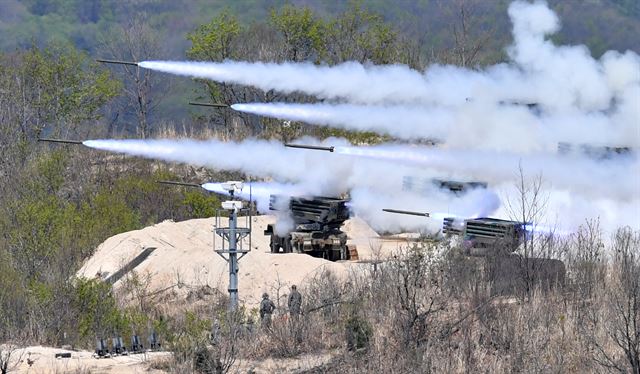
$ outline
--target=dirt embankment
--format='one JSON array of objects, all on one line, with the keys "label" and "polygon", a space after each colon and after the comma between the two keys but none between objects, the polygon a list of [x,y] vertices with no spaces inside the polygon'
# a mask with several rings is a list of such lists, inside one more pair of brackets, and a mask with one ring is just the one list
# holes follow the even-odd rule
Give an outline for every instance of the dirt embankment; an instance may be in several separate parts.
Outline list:
[{"label": "dirt embankment", "polygon": [[[107,278],[117,272],[147,248],[154,247],[154,251],[132,270],[147,281],[148,292],[170,291],[185,295],[191,291],[210,287],[218,292],[227,293],[228,281],[228,263],[214,251],[213,218],[177,222],[167,221],[139,230],[119,234],[108,239],[98,247],[95,253],[82,267],[78,275],[90,278],[97,277]],[[267,224],[273,223],[275,218],[271,216],[253,216],[250,250],[239,262],[239,301],[251,307],[257,305],[263,292],[272,292],[277,288],[287,289],[292,284],[302,285],[320,271],[329,270],[339,277],[345,275],[349,268],[356,266],[369,266],[366,261],[386,256],[394,249],[406,243],[383,240],[363,221],[356,218],[347,221],[343,227],[349,238],[349,243],[357,246],[360,262],[332,262],[302,254],[270,254],[269,237],[262,234]],[[244,250],[249,248],[249,237],[243,241]],[[215,237],[215,243],[218,248],[221,244],[220,237]],[[121,285],[122,279],[115,283],[116,289]],[[219,223],[226,226],[226,219]]]}]

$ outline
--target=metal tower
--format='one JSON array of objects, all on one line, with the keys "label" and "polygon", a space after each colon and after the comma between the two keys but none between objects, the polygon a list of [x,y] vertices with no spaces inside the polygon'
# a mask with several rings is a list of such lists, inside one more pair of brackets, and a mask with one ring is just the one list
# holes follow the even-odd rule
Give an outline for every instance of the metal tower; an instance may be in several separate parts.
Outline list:
[{"label": "metal tower", "polygon": [[[234,181],[230,181],[222,184],[222,188],[228,191],[232,199],[222,203],[222,209],[217,209],[216,219],[214,227],[214,233],[222,238],[222,244],[219,249],[216,245],[215,234],[214,237],[214,251],[229,263],[229,285],[228,290],[230,298],[230,303],[229,307],[231,311],[237,310],[238,304],[238,262],[251,248],[251,212],[250,207],[244,208],[243,202],[234,200],[234,193],[243,189],[243,182]],[[228,216],[228,226],[221,226],[221,219],[225,211]],[[243,239],[249,236],[249,249],[243,250]],[[238,219],[243,219],[245,225],[240,225]]]}]

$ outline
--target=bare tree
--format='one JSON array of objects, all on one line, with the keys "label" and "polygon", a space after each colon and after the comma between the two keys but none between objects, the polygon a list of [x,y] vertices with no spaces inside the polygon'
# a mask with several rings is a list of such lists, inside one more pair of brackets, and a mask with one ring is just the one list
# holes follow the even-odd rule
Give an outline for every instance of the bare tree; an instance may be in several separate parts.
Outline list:
[{"label": "bare tree", "polygon": [[622,228],[616,232],[613,245],[613,261],[611,271],[610,283],[607,295],[609,309],[605,324],[610,338],[623,354],[622,357],[605,353],[607,351],[601,347],[600,363],[604,366],[623,373],[640,373],[640,232],[634,232],[629,228]]},{"label": "bare tree", "polygon": [[[136,121],[136,132],[138,137],[147,138],[153,130],[150,114],[168,94],[170,85],[166,84],[168,77],[154,74],[149,70],[143,69],[138,66],[124,65],[114,66],[114,71],[125,83],[124,91],[126,96],[126,101],[123,105],[126,110],[131,110],[135,113]],[[111,34],[102,38],[102,45],[112,59],[140,62],[147,59],[165,55],[162,42],[154,31],[140,18],[136,18],[128,26],[121,26]],[[116,114],[116,119],[120,114]]]},{"label": "bare tree", "polygon": [[515,186],[516,190],[515,198],[509,196],[505,199],[507,210],[512,219],[520,222],[522,226],[521,245],[518,251],[518,257],[510,257],[508,263],[516,261],[516,270],[519,274],[519,279],[514,285],[524,299],[529,299],[538,286],[543,285],[547,288],[563,281],[565,272],[563,263],[555,257],[561,257],[562,246],[557,245],[552,227],[539,227],[538,221],[542,219],[545,212],[548,200],[548,194],[544,189],[544,183],[541,173],[532,178],[527,178],[520,163],[518,171],[518,178]]},{"label": "bare tree", "polygon": [[571,287],[577,300],[583,305],[583,303],[591,303],[592,299],[595,295],[598,288],[605,284],[606,278],[607,265],[604,250],[604,245],[601,228],[598,220],[587,220],[576,232],[571,235],[569,244],[570,248],[567,255],[567,260],[571,275]]},{"label": "bare tree", "polygon": [[463,67],[472,67],[479,64],[481,53],[488,45],[495,32],[493,28],[483,30],[479,23],[480,19],[477,14],[477,8],[468,0],[458,0],[443,3],[447,7],[453,9],[453,12],[444,10],[452,16],[453,20],[451,25],[453,38],[453,46],[449,49],[441,53],[436,57],[446,63],[451,63]]},{"label": "bare tree", "polygon": [[0,374],[6,374],[16,369],[20,364],[25,353],[25,349],[19,345],[11,343],[5,344],[0,344]]}]

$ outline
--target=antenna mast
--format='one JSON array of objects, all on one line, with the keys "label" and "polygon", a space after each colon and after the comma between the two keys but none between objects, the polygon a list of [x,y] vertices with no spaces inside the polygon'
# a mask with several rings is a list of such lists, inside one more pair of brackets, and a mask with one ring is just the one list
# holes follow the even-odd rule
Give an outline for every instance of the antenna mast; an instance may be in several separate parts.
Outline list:
[{"label": "antenna mast", "polygon": [[[251,213],[250,208],[245,208],[243,202],[234,200],[234,193],[243,189],[243,182],[236,181],[222,182],[222,188],[228,191],[232,199],[222,203],[222,209],[218,209],[214,229],[216,235],[222,237],[222,244],[220,249],[216,245],[215,235],[214,238],[214,251],[229,263],[229,285],[228,290],[230,298],[229,310],[236,311],[238,306],[238,273],[239,271],[238,262],[244,255],[250,251],[250,247],[246,250],[243,249],[243,239],[250,235],[251,231]],[[222,228],[220,223],[223,216],[222,212],[226,212],[228,216],[228,226]],[[240,226],[238,220],[244,218],[244,224]]]}]

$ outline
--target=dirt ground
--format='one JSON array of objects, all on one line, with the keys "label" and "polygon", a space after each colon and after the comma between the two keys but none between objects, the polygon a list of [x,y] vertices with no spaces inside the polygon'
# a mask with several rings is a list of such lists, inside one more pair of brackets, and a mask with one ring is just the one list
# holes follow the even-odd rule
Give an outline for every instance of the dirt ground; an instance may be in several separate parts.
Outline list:
[{"label": "dirt ground", "polygon": [[[228,264],[214,250],[213,218],[177,222],[167,221],[139,230],[123,233],[109,238],[97,248],[95,253],[78,272],[79,276],[104,278],[117,271],[148,247],[156,247],[155,251],[132,270],[149,280],[148,289],[151,293],[157,290],[173,291],[183,294],[207,286],[227,294],[228,280]],[[343,227],[349,238],[348,243],[356,245],[360,261],[333,262],[303,254],[271,254],[269,247],[269,238],[263,234],[267,224],[275,221],[273,216],[255,216],[252,221],[251,250],[239,262],[239,302],[250,307],[257,305],[263,292],[273,293],[278,287],[284,290],[293,284],[302,285],[320,271],[327,269],[339,276],[344,276],[353,266],[372,266],[369,261],[387,256],[396,248],[407,244],[403,241],[382,239],[363,221],[356,218],[347,221]],[[244,248],[249,249],[249,238],[243,241]],[[220,239],[216,237],[216,246],[222,245]],[[116,288],[122,285],[120,281],[115,284]],[[227,225],[226,219],[220,225]]]},{"label": "dirt ground", "polygon": [[[116,374],[133,373],[163,373],[163,371],[151,369],[148,364],[153,360],[155,360],[170,356],[168,352],[151,352],[140,354],[97,359],[93,357],[93,352],[85,351],[72,351],[50,347],[33,346],[14,351],[13,357],[19,360],[14,373],[35,373],[39,374],[68,373]],[[71,353],[71,358],[55,358],[55,353]]]},{"label": "dirt ground", "polygon": [[[153,367],[163,367],[162,362],[168,360],[171,354],[167,352],[149,352],[142,354],[97,359],[93,357],[92,352],[86,351],[73,351],[41,346],[31,346],[19,350],[14,353],[14,357],[20,362],[13,368],[12,373],[24,373],[51,374],[68,373],[81,374],[85,373],[98,374],[119,374],[140,373],[153,374],[166,373],[166,371]],[[269,373],[293,373],[319,367],[329,362],[335,354],[331,352],[322,352],[317,354],[305,354],[294,358],[268,359],[259,361],[238,359],[229,372],[264,374]],[[55,358],[55,353],[71,352],[72,358]]]}]

